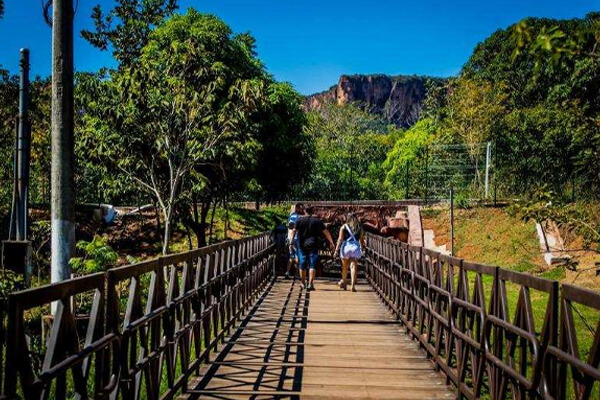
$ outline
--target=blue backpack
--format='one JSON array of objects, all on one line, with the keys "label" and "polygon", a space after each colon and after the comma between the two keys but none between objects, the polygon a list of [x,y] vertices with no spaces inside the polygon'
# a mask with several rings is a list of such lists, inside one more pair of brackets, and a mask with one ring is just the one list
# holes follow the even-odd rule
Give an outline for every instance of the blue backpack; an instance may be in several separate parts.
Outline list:
[{"label": "blue backpack", "polygon": [[292,213],[291,213],[288,219],[288,225],[287,223],[288,229],[294,229],[295,225],[296,222],[299,217],[299,214],[294,212]]}]

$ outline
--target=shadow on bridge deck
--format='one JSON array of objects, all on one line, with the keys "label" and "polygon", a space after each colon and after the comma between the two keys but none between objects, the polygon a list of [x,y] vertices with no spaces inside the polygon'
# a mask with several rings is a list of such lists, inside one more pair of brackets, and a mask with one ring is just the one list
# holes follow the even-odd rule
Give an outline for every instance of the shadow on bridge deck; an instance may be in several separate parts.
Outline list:
[{"label": "shadow on bridge deck", "polygon": [[298,282],[279,280],[271,284],[236,330],[225,342],[217,356],[201,370],[201,377],[190,383],[189,391],[179,399],[211,398],[216,399],[312,399],[316,398],[389,399],[440,399],[455,398],[455,394],[445,383],[445,378],[435,371],[425,355],[387,312],[370,286],[361,281],[357,293],[341,291],[332,280],[316,281],[316,291],[310,292],[301,291]]}]

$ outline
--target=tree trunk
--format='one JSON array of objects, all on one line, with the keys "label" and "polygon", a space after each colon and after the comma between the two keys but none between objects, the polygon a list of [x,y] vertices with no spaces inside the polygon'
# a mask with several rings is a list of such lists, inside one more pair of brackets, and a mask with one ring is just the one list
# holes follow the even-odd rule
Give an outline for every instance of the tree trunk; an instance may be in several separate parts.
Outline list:
[{"label": "tree trunk", "polygon": [[162,250],[162,254],[164,255],[168,254],[169,250],[169,245],[171,233],[171,218],[169,214],[165,212],[164,231],[163,243]]},{"label": "tree trunk", "polygon": [[206,246],[205,222],[201,222],[204,214],[204,220],[206,219],[204,211],[200,212],[199,213],[196,199],[194,199],[194,203],[191,208],[182,213],[185,217],[183,221],[187,228],[192,230],[192,231],[196,237],[197,243],[196,243],[198,248]]},{"label": "tree trunk", "polygon": [[193,243],[189,226],[186,226],[186,230],[188,239],[188,247],[190,251],[193,250]]},{"label": "tree trunk", "polygon": [[217,203],[215,200],[213,203],[211,217],[209,235],[209,240],[212,241],[213,233],[214,220]]},{"label": "tree trunk", "polygon": [[160,214],[157,203],[155,202],[154,206],[156,221],[156,231],[158,235],[162,240],[162,233],[163,231],[161,225]]},{"label": "tree trunk", "polygon": [[194,216],[196,228],[193,229],[197,237],[197,244],[198,248],[203,247],[207,245],[206,230],[206,218],[208,213],[208,209],[210,202],[208,200],[208,207],[205,199],[203,202],[202,207],[199,213],[198,208],[198,202],[197,197],[195,197],[193,206]]},{"label": "tree trunk", "polygon": [[199,223],[199,222],[198,201],[197,196],[193,196],[192,200],[193,202],[192,208],[193,210],[194,221],[197,223]]},{"label": "tree trunk", "polygon": [[53,0],[52,60],[52,151],[51,172],[52,176],[51,189],[51,217],[52,223],[51,246],[51,281],[56,282],[69,278],[69,261],[74,251],[75,241],[74,204],[75,204],[73,164],[74,154],[73,57],[73,7],[72,0]]},{"label": "tree trunk", "polygon": [[223,239],[226,240],[228,239],[229,221],[229,215],[227,198],[225,195],[223,202],[224,209],[225,211],[224,230]]}]

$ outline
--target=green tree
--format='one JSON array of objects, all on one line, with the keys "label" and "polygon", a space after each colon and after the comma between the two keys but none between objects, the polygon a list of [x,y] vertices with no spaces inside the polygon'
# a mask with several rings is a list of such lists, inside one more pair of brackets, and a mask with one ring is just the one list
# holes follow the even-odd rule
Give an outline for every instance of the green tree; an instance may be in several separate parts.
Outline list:
[{"label": "green tree", "polygon": [[30,196],[31,202],[50,203],[50,179],[51,157],[51,123],[50,119],[51,113],[51,77],[42,78],[37,76],[30,84],[30,106],[29,115],[31,127],[31,145]]},{"label": "green tree", "polygon": [[477,179],[480,180],[478,164],[486,147],[481,144],[490,140],[499,121],[505,112],[504,102],[507,96],[502,92],[503,86],[499,85],[495,88],[486,81],[477,81],[462,77],[453,82],[452,93],[449,97],[446,109],[446,125],[451,134],[456,135],[460,141],[466,145],[468,153],[475,168]]},{"label": "green tree", "polygon": [[109,11],[103,11],[100,5],[94,6],[91,17],[94,22],[94,30],[82,30],[81,35],[92,45],[102,50],[112,49],[114,58],[119,62],[121,67],[129,66],[137,60],[141,55],[143,47],[148,43],[152,30],[163,22],[166,18],[172,16],[177,7],[177,0],[117,0],[117,5]]},{"label": "green tree", "polygon": [[405,184],[404,182],[408,168],[415,170],[419,169],[424,162],[423,157],[426,148],[433,142],[438,131],[438,127],[431,118],[426,118],[419,121],[400,136],[395,142],[393,147],[389,152],[383,164],[383,168],[385,172],[385,179],[384,184],[387,191],[392,198],[401,198],[405,196]]},{"label": "green tree", "polygon": [[[119,169],[115,162],[111,162],[108,158],[115,151],[111,148],[116,144],[107,138],[99,137],[95,123],[97,117],[106,111],[102,103],[108,104],[116,101],[114,87],[109,71],[103,70],[97,73],[80,73],[76,75],[76,83],[75,100],[76,108],[82,112],[76,114],[76,124],[78,133],[75,145],[76,161],[76,184],[79,189],[78,198],[81,202],[142,205],[150,202],[153,197],[140,190],[133,180]],[[106,125],[115,123],[106,121]]]},{"label": "green tree", "polygon": [[493,171],[500,195],[521,195],[532,190],[542,182],[546,183],[557,193],[564,195],[576,185],[584,189],[584,195],[591,196],[600,194],[600,158],[597,147],[600,142],[599,126],[600,100],[596,94],[600,87],[600,65],[596,50],[600,33],[600,19],[595,12],[582,19],[561,20],[529,18],[506,29],[498,30],[477,46],[457,78],[450,82],[447,89],[431,93],[434,97],[427,97],[425,116],[433,119],[440,129],[435,142],[464,144],[469,150],[472,164],[483,158],[483,146],[477,146],[478,142],[493,141],[495,153]]},{"label": "green tree", "polygon": [[85,274],[89,274],[98,272],[102,272],[110,268],[115,266],[118,260],[118,255],[107,243],[103,237],[97,235],[90,241],[79,241],[76,246],[83,256],[70,258],[70,264],[72,268],[76,273]]},{"label": "green tree", "polygon": [[89,102],[85,111],[85,133],[100,149],[96,155],[132,180],[157,201],[164,219],[163,253],[167,253],[177,204],[183,198],[182,189],[191,185],[204,186],[203,171],[218,168],[219,156],[223,154],[233,157],[250,145],[253,140],[249,127],[252,114],[259,108],[264,87],[264,68],[249,46],[247,35],[233,35],[229,27],[214,16],[201,14],[191,9],[184,15],[176,15],[153,31],[135,66],[111,73],[110,79],[96,80],[95,101]]},{"label": "green tree", "polygon": [[377,168],[385,159],[385,154],[393,145],[393,139],[389,141],[388,129],[384,120],[352,104],[339,105],[330,104],[320,110],[308,113],[307,133],[314,139],[316,151],[313,171],[309,180],[301,187],[300,196],[311,199],[325,199],[329,200],[352,199],[381,196],[381,190],[372,190],[379,185],[375,182],[366,182],[364,178],[368,176],[378,176],[378,184],[383,182],[383,171]]},{"label": "green tree", "polygon": [[265,107],[259,115],[258,141],[262,145],[257,156],[256,168],[252,173],[256,178],[254,191],[266,201],[272,201],[281,199],[288,195],[294,184],[302,184],[311,173],[314,150],[314,144],[312,138],[304,129],[306,122],[306,117],[301,107],[303,98],[289,84],[273,82],[267,87]]},{"label": "green tree", "polygon": [[503,172],[502,186],[507,186],[518,193],[525,193],[538,187],[542,182],[559,193],[564,194],[566,186],[572,177],[575,167],[574,162],[577,152],[574,141],[575,137],[585,135],[586,125],[580,125],[582,111],[575,106],[566,104],[561,107],[542,105],[514,110],[505,119],[505,129],[498,135],[497,144],[497,150],[499,154],[498,166]]},{"label": "green tree", "polygon": [[7,71],[0,68],[0,184],[0,213],[5,215],[9,211],[12,197],[13,183],[13,158],[15,142],[15,134],[16,118],[18,111],[18,78]]},{"label": "green tree", "polygon": [[263,96],[246,129],[251,140],[222,142],[214,151],[210,163],[197,166],[193,172],[198,178],[189,181],[194,182],[186,192],[188,196],[186,202],[182,202],[179,213],[185,225],[195,233],[199,246],[207,243],[206,234],[210,208],[221,202],[226,208],[230,199],[269,201],[279,200],[286,196],[293,185],[303,181],[309,174],[314,152],[311,139],[303,130],[306,119],[301,107],[302,100],[300,95],[287,83],[274,82],[271,77],[265,76]]},{"label": "green tree", "polygon": [[[597,49],[600,44],[600,13],[592,12],[582,19],[562,20],[549,20],[526,19],[512,27],[511,34],[516,43],[512,58],[533,60],[535,66],[534,73],[534,80],[544,84],[549,90],[544,102],[546,108],[556,110],[556,125],[564,127],[569,130],[563,133],[571,140],[570,145],[563,150],[563,159],[566,155],[573,157],[566,170],[571,175],[572,185],[578,182],[588,194],[600,195],[600,155],[597,149],[600,144],[599,116],[600,110],[600,100],[596,94],[600,88],[600,59]],[[565,183],[563,170],[556,173],[562,178],[549,181],[555,191],[563,195],[565,190],[556,186]],[[574,130],[569,125],[575,126]]]}]

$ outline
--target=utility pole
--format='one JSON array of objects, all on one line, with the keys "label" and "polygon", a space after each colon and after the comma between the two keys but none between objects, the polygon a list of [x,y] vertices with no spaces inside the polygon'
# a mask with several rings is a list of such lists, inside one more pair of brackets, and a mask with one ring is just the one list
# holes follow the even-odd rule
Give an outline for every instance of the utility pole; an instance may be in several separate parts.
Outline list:
[{"label": "utility pole", "polygon": [[15,144],[13,159],[13,187],[9,235],[8,240],[2,242],[2,250],[1,263],[3,269],[9,269],[20,275],[24,275],[25,281],[29,285],[32,272],[31,257],[31,244],[27,239],[29,170],[31,133],[29,119],[29,50],[24,48],[20,50],[19,114],[16,120]]},{"label": "utility pole", "polygon": [[20,75],[19,98],[19,119],[18,130],[17,153],[17,190],[16,213],[16,241],[27,241],[28,198],[29,174],[30,149],[31,135],[29,119],[29,50],[24,48],[20,50]]},{"label": "utility pole", "polygon": [[74,177],[73,173],[74,155],[74,111],[73,88],[73,25],[74,13],[72,0],[53,0],[52,46],[52,118],[51,209],[52,228],[51,241],[51,282],[57,282],[69,278],[69,261],[74,250],[75,234],[74,207]]}]

